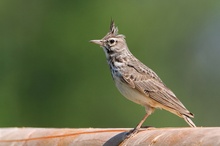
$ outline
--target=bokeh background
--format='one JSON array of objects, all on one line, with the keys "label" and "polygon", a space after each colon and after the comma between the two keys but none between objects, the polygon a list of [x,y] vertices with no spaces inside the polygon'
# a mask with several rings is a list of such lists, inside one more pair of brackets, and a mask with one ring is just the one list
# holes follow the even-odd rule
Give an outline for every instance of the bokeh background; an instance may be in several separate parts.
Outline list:
[{"label": "bokeh background", "polygon": [[[92,1],[62,0],[18,0],[0,0],[0,127],[64,127],[77,128],[98,127],[102,128],[125,127],[134,127],[141,120],[145,113],[144,108],[124,98],[117,90],[112,80],[103,50],[98,46],[88,42],[92,39],[101,39],[108,31],[111,18],[114,19],[119,29],[119,33],[125,34],[128,45],[133,54],[157,73],[166,84],[195,116],[193,120],[197,126],[220,126],[219,106],[220,100],[220,66],[220,1],[214,0],[187,0],[165,1],[161,0],[109,1],[96,0]],[[147,120],[144,125],[149,125],[157,127],[179,127],[188,126],[184,120],[164,110],[156,110]]]}]

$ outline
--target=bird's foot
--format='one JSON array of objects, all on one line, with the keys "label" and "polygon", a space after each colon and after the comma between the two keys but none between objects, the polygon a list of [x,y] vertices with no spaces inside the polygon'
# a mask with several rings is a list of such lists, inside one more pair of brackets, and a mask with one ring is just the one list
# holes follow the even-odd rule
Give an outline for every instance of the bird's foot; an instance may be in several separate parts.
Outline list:
[{"label": "bird's foot", "polygon": [[139,129],[137,128],[135,128],[131,130],[126,133],[125,138],[126,139],[127,139],[133,136],[138,133]]},{"label": "bird's foot", "polygon": [[125,143],[126,143],[127,140],[134,136],[139,132],[145,130],[149,128],[155,128],[151,126],[142,126],[140,127],[135,127],[135,128],[131,130],[126,133],[123,139],[120,143],[119,146],[121,146]]},{"label": "bird's foot", "polygon": [[146,129],[151,128],[155,128],[151,126],[141,126],[141,128],[140,128],[135,127],[135,128],[126,133],[125,138],[126,139],[127,139],[134,136],[136,134],[143,129],[140,129],[142,128]]}]

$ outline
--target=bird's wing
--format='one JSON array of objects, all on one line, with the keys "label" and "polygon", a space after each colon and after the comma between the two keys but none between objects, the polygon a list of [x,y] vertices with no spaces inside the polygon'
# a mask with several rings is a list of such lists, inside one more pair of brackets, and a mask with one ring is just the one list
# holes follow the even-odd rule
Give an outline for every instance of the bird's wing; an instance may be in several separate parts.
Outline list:
[{"label": "bird's wing", "polygon": [[148,96],[159,103],[164,106],[172,109],[180,113],[193,118],[193,114],[188,111],[185,107],[170,89],[166,87],[156,73],[154,72],[149,68],[143,64],[138,64],[140,63],[139,61],[137,66],[133,60],[132,63],[128,63],[127,65],[128,67],[122,72],[124,73],[123,80],[129,84],[132,88],[136,88],[138,91],[147,96]]}]

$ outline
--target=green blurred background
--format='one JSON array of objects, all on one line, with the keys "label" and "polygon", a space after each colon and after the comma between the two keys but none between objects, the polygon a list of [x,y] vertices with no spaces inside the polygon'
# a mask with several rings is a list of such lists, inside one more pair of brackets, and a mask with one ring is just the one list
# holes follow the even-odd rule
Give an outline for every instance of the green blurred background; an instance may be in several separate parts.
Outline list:
[{"label": "green blurred background", "polygon": [[[162,0],[108,1],[96,0],[92,1],[60,0],[47,1],[43,0],[0,0],[0,127],[70,127],[74,128],[89,127],[134,127],[146,113],[144,108],[124,98],[117,90],[112,80],[103,50],[98,46],[88,42],[92,39],[100,39],[108,32],[110,20],[114,19],[119,29],[119,33],[126,35],[128,45],[133,54],[157,73],[166,84],[195,116],[193,120],[197,126],[220,126],[219,105],[220,101],[219,78],[220,70],[220,1],[194,0],[170,0],[166,1]],[[188,126],[184,120],[164,110],[156,110],[147,120],[144,125],[149,125],[157,127],[175,127]]]}]

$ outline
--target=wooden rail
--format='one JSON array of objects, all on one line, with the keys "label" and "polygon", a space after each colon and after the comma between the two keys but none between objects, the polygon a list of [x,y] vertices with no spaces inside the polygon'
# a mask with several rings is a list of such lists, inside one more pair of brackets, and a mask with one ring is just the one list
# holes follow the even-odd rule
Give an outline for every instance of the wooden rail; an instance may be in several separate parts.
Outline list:
[{"label": "wooden rail", "polygon": [[94,146],[92,145],[98,146],[102,145],[107,146],[125,145],[127,146],[142,145],[159,146],[163,145],[164,146],[168,145],[177,146],[201,146],[220,145],[220,127],[208,127],[204,128],[155,128],[141,129],[137,134],[133,136],[128,139],[124,140],[126,133],[132,129],[124,128],[109,128],[105,129],[95,128],[75,129],[67,128],[0,128],[0,146],[7,146],[11,145],[16,146],[23,146],[21,145],[30,146],[42,146],[40,145],[51,146],[57,145],[62,146],[72,146],[79,145],[83,146],[85,145]]}]

